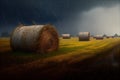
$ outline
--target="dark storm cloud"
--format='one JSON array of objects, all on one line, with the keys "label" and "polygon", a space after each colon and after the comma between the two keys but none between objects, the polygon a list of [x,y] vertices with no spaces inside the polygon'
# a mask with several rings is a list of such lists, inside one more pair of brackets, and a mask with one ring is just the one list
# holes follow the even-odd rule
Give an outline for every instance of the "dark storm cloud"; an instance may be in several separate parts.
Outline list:
[{"label": "dark storm cloud", "polygon": [[[50,23],[54,24],[58,27],[55,27],[60,31],[58,32],[63,33],[67,32],[70,33],[74,33],[76,32],[74,24],[69,23],[73,20],[73,21],[77,18],[77,14],[82,12],[88,10],[97,6],[104,6],[108,7],[112,5],[116,4],[120,2],[119,0],[0,0],[0,32],[4,31],[2,30],[7,30],[11,29],[11,30],[20,22],[26,24],[31,24],[35,21],[37,24],[41,24]],[[68,30],[69,27],[69,32]]]}]

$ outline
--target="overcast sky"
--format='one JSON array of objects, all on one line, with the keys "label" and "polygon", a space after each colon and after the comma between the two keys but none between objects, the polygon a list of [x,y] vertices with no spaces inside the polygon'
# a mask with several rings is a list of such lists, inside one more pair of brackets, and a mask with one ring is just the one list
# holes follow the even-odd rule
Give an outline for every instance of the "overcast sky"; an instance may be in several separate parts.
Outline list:
[{"label": "overcast sky", "polygon": [[28,25],[34,24],[32,23],[35,22],[38,24],[45,24],[50,23],[56,26],[57,29],[60,34],[62,33],[66,33],[75,34],[75,35],[80,31],[88,31],[92,33],[93,34],[106,34],[110,35],[115,34],[115,33],[120,34],[120,0],[0,0],[0,32],[8,31],[9,32],[13,30],[18,24],[18,23],[22,23]]}]

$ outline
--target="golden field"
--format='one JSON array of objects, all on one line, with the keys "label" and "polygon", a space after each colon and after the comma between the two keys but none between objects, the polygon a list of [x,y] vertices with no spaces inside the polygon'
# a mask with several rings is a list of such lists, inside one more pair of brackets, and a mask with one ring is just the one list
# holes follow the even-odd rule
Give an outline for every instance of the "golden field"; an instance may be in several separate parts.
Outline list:
[{"label": "golden field", "polygon": [[[9,60],[9,57],[13,57],[14,59],[14,57],[20,59],[19,61],[21,60],[21,64],[23,61],[21,59],[26,59],[24,60],[25,62],[27,58],[28,63],[30,58],[30,62],[31,61],[42,59],[50,61],[51,60],[60,62],[59,61],[69,60],[72,61],[77,59],[78,58],[72,59],[77,56],[79,59],[77,60],[81,60],[85,58],[93,56],[99,54],[97,55],[102,54],[99,52],[103,52],[108,50],[120,44],[120,38],[113,38],[101,40],[92,39],[89,41],[78,41],[78,38],[64,39],[60,38],[59,50],[57,51],[52,52],[44,54],[31,53],[23,52],[13,52],[10,47],[9,38],[1,38],[0,41],[0,50],[1,56],[4,56],[4,59],[6,55]],[[16,60],[15,61],[16,63]]]},{"label": "golden field", "polygon": [[[66,72],[70,73],[68,72],[74,73],[74,71],[78,71],[81,69],[76,69],[76,65],[81,67],[78,68],[80,68],[84,66],[82,65],[87,66],[97,62],[97,60],[99,61],[98,59],[96,59],[101,57],[101,58],[106,55],[110,56],[112,55],[107,55],[113,51],[111,50],[115,48],[116,48],[115,53],[116,53],[117,56],[116,57],[119,63],[120,51],[120,38],[112,38],[101,40],[92,39],[92,37],[90,41],[78,41],[78,38],[64,39],[60,38],[59,49],[60,50],[52,52],[45,54],[41,54],[26,52],[21,52],[19,51],[15,52],[11,50],[9,42],[9,38],[1,38],[0,41],[0,57],[1,61],[0,66],[1,64],[0,70],[2,74],[7,72],[8,73],[14,75],[21,75],[24,73],[33,72],[29,74],[31,75],[40,73],[38,74],[42,75],[51,75],[49,74],[47,73],[56,72],[57,70],[57,73],[51,74],[53,76],[63,75]],[[96,65],[100,67],[102,66],[107,64],[102,62],[100,66],[98,65]],[[109,57],[106,57],[102,59],[106,59]],[[119,46],[119,48],[118,48],[115,47]],[[109,65],[108,63],[107,66]],[[35,71],[38,70],[37,72]],[[100,59],[100,63],[101,61]],[[39,71],[41,72],[38,72]]]}]

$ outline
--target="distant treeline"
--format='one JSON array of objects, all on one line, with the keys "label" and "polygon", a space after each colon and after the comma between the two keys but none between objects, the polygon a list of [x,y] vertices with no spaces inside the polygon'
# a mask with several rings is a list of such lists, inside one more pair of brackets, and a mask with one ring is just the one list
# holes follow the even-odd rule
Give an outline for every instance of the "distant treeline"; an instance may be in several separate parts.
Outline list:
[{"label": "distant treeline", "polygon": [[2,32],[1,35],[1,37],[10,37],[10,32],[9,34],[6,30],[6,32]]}]

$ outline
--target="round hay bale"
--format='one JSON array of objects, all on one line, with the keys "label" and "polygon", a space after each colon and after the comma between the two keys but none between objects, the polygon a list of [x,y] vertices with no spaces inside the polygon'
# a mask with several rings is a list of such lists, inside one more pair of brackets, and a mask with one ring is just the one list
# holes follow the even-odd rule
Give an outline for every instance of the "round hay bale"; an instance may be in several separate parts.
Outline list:
[{"label": "round hay bale", "polygon": [[41,53],[45,53],[53,51],[58,50],[59,44],[59,39],[58,34],[56,30],[52,25],[48,24],[46,25],[40,25],[24,26],[20,26],[15,29],[12,34],[10,38],[11,49],[12,48],[14,50],[27,51],[31,51]]},{"label": "round hay bale", "polygon": [[90,39],[90,32],[79,32],[79,41],[89,41]]},{"label": "round hay bale", "polygon": [[70,39],[71,37],[71,35],[69,34],[62,34],[62,38],[65,39]]},{"label": "round hay bale", "polygon": [[96,40],[103,40],[105,38],[101,35],[97,35],[95,36]]}]

